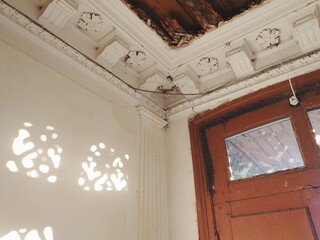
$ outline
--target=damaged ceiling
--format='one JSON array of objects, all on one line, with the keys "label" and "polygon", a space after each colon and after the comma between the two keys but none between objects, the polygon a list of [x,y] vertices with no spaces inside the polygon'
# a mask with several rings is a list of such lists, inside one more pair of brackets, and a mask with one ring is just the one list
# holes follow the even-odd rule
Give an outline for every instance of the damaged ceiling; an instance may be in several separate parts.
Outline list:
[{"label": "damaged ceiling", "polygon": [[[167,114],[172,115],[192,106],[198,106],[220,96],[228,96],[241,89],[245,90],[249,86],[269,81],[273,77],[286,73],[289,67],[284,68],[280,66],[279,62],[288,63],[296,60],[295,67],[300,68],[308,61],[299,59],[320,48],[320,0],[157,0],[0,0],[0,26],[9,26],[9,32],[13,30],[19,34],[26,35],[28,39],[33,37],[32,43],[54,54],[58,53],[73,64],[74,62],[95,75],[95,81],[88,80],[88,85],[93,85],[99,80],[124,93],[144,104],[157,113],[167,109]],[[26,47],[22,50],[31,55],[35,52],[43,52]],[[11,44],[11,39],[4,39],[10,35],[3,33],[0,37]],[[53,64],[57,71],[61,71],[57,64]],[[43,62],[50,61],[45,58]]]},{"label": "damaged ceiling", "polygon": [[125,3],[150,27],[155,30],[168,45],[174,48],[188,45],[195,37],[203,34],[207,31],[218,27],[219,23],[229,20],[235,16],[249,9],[254,6],[261,4],[264,0],[173,0],[121,0]]}]

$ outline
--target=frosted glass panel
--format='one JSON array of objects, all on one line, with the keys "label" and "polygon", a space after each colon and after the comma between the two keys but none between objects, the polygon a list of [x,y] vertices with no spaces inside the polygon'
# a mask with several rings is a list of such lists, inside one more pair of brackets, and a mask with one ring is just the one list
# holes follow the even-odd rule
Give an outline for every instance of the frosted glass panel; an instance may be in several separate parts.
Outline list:
[{"label": "frosted glass panel", "polygon": [[300,167],[304,167],[304,163],[300,153],[291,122],[289,118],[287,118],[242,133],[228,138],[225,140],[227,149],[229,164],[230,176],[230,180],[238,180],[252,177]]},{"label": "frosted glass panel", "polygon": [[315,110],[308,112],[308,116],[310,120],[313,130],[313,132],[315,136],[316,141],[319,147],[320,145],[320,109],[316,109],[318,110]]}]

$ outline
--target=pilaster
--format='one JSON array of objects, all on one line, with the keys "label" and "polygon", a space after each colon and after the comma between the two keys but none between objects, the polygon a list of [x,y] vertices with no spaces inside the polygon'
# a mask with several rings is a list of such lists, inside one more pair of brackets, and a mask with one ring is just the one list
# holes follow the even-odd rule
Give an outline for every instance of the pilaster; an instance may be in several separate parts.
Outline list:
[{"label": "pilaster", "polygon": [[139,240],[168,240],[168,224],[167,191],[166,161],[165,158],[165,131],[164,127],[168,124],[164,120],[143,107],[138,107],[137,110],[140,117],[140,173],[139,196]]}]

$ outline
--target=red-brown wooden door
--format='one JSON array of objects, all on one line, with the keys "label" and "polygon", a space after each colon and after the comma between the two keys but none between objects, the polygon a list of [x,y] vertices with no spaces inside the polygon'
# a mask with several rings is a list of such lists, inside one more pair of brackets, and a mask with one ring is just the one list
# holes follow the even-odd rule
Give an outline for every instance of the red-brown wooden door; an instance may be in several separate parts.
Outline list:
[{"label": "red-brown wooden door", "polygon": [[[319,147],[316,142],[313,128],[308,117],[308,112],[320,108],[320,96],[313,92],[306,94],[302,97],[300,107],[290,107],[286,99],[251,112],[246,113],[219,124],[206,129],[208,145],[215,173],[214,193],[213,197],[214,213],[218,238],[224,240],[300,240],[318,239],[320,235],[320,166]],[[292,129],[304,166],[294,167],[285,171],[280,171],[273,173],[257,174],[258,176],[244,177],[237,180],[230,180],[231,174],[229,159],[230,155],[226,147],[226,139],[262,126],[279,121],[287,118],[291,123]],[[253,159],[253,155],[257,155],[257,151],[251,150],[246,156]],[[267,154],[268,146],[264,146],[261,151]],[[292,150],[286,148],[286,154],[292,154]],[[255,156],[254,161],[259,165],[259,159]],[[238,145],[246,145],[240,141]],[[250,141],[255,141],[253,136]]]}]

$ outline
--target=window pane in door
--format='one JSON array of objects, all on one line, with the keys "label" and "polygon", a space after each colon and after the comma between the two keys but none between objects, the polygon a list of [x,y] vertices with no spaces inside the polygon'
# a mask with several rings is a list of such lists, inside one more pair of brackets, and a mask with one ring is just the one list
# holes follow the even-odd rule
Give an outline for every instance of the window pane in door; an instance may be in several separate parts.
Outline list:
[{"label": "window pane in door", "polygon": [[229,163],[230,176],[230,180],[238,180],[281,171],[303,167],[304,163],[299,148],[290,119],[288,118],[270,123],[248,131],[244,132],[228,138],[225,140],[226,144]]},{"label": "window pane in door", "polygon": [[320,145],[320,109],[316,109],[318,110],[309,111],[308,114],[308,116],[310,120],[313,130],[313,132],[315,136],[316,141],[319,147]]}]

